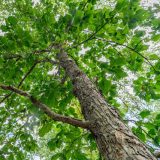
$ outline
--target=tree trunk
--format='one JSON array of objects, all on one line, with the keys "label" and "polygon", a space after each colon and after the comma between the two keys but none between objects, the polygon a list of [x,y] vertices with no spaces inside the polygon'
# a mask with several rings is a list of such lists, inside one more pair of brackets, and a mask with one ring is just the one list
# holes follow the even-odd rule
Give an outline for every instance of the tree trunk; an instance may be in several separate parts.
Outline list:
[{"label": "tree trunk", "polygon": [[73,86],[73,93],[78,99],[81,105],[82,113],[85,119],[91,121],[90,130],[93,134],[96,140],[99,150],[101,154],[105,160],[157,160],[150,152],[142,142],[135,136],[133,134],[130,129],[126,126],[120,118],[117,111],[106,102],[103,97],[98,90],[91,81],[78,67],[73,60],[69,59],[66,53],[62,51],[57,56],[61,66],[63,67],[66,73],[70,78],[72,82]]}]

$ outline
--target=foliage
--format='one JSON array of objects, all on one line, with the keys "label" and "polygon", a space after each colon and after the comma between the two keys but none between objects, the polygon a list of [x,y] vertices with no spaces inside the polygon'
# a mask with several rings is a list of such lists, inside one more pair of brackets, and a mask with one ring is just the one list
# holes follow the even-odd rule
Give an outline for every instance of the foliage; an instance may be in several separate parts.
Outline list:
[{"label": "foliage", "polygon": [[[80,106],[73,94],[71,81],[67,78],[62,68],[57,64],[54,65],[46,60],[50,59],[55,60],[57,51],[53,48],[53,44],[62,44],[69,56],[73,58],[78,65],[90,78],[95,84],[109,103],[117,108],[120,112],[122,117],[140,139],[146,143],[151,145],[153,149],[160,146],[160,115],[159,111],[160,89],[160,58],[156,49],[151,48],[160,41],[160,21],[154,14],[158,12],[159,6],[157,5],[146,9],[141,6],[139,0],[123,0],[111,1],[106,5],[99,5],[100,1],[92,0],[41,0],[37,2],[29,0],[1,0],[1,27],[2,34],[0,38],[0,83],[15,86],[29,92],[56,112],[61,114],[83,119],[80,109]],[[74,159],[78,160],[95,159],[100,159],[94,140],[91,134],[78,128],[57,122],[52,121],[34,106],[26,99],[8,91],[0,90],[1,105],[0,106],[0,118],[1,122],[0,127],[0,159],[6,159],[10,160],[14,159],[30,159],[40,154],[45,160],[48,151],[50,159]],[[147,35],[147,27],[151,27],[151,33]],[[155,109],[146,107],[151,105],[156,106]],[[129,98],[126,100],[125,94],[126,90]],[[132,101],[136,102],[138,98],[137,104],[132,104]],[[128,85],[127,89],[122,87]],[[42,145],[43,141],[47,146]]]}]

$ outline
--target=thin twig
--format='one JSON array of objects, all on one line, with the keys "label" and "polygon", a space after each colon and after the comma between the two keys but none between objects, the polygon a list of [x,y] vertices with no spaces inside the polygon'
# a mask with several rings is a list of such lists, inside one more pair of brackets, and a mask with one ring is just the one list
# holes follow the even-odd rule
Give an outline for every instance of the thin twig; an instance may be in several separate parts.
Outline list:
[{"label": "thin twig", "polygon": [[5,95],[5,97],[0,101],[0,105],[2,103],[12,95],[12,91],[11,93]]},{"label": "thin twig", "polygon": [[18,86],[19,89],[20,87],[24,81],[33,70],[37,64],[39,62],[35,62],[25,75],[20,82]]},{"label": "thin twig", "polygon": [[[77,44],[76,45],[71,47],[65,50],[67,51],[73,48],[76,48],[81,45],[89,41],[90,40],[94,39],[97,33],[101,31],[105,26],[108,22],[106,19],[106,22],[100,26],[99,27],[98,29],[85,40]],[[112,20],[114,16],[113,15],[110,19]]]},{"label": "thin twig", "polygon": [[[31,73],[38,63],[44,62],[48,62],[52,64],[57,64],[59,63],[50,59],[46,58],[46,59],[39,60],[35,62],[34,63],[28,71],[21,80],[18,85],[17,88],[20,88],[25,80]],[[5,95],[5,97],[0,101],[0,105],[2,103],[12,95],[12,91],[11,93]]]},{"label": "thin twig", "polygon": [[[37,62],[35,62],[28,71],[23,78],[22,78],[17,87],[20,88],[25,79],[26,79],[33,70],[37,64]],[[0,105],[2,103],[11,96],[13,92],[12,92],[8,94],[0,101]]]},{"label": "thin twig", "polygon": [[53,47],[55,47],[60,44],[55,43],[54,41],[52,44],[51,43],[47,49],[37,50],[33,52],[33,54],[46,53],[46,52],[50,53],[52,51]]},{"label": "thin twig", "polygon": [[21,57],[22,59],[22,56],[17,54],[13,55],[10,55],[6,57],[3,58],[6,60],[16,59],[17,62]]},{"label": "thin twig", "polygon": [[106,40],[102,38],[98,37],[93,37],[96,39],[104,41],[109,43],[113,43],[117,45],[123,46],[138,54],[139,55],[148,62],[148,64],[155,70],[153,71],[157,71],[154,67],[152,63],[148,60],[148,58],[143,55],[139,52],[137,51],[133,48],[123,44],[109,40]]},{"label": "thin twig", "polygon": [[127,119],[126,121],[126,119],[123,121],[131,122],[137,125],[139,126],[137,127],[141,127],[140,128],[146,135],[152,139],[154,139],[154,137],[153,137],[146,132],[143,128],[141,128],[143,127],[138,125],[138,121],[134,120]]}]

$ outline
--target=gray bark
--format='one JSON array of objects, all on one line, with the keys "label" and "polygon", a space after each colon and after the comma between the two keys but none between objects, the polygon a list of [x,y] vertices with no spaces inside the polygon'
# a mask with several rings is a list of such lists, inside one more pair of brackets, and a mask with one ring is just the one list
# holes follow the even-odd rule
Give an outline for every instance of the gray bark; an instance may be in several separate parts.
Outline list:
[{"label": "gray bark", "polygon": [[97,143],[97,145],[101,154],[105,160],[156,160],[156,159],[147,148],[131,131],[123,122],[120,118],[118,112],[108,104],[98,90],[91,81],[78,67],[73,60],[69,59],[66,53],[62,51],[60,52],[57,57],[61,65],[64,69],[66,73],[70,78],[72,82],[74,90],[74,94],[78,99],[81,105],[82,112],[86,120],[92,122],[89,129],[93,134]]}]

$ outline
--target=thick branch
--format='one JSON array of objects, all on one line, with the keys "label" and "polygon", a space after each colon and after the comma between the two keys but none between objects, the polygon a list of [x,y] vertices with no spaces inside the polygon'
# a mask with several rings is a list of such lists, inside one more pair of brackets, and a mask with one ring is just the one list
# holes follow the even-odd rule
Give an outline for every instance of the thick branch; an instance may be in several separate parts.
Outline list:
[{"label": "thick branch", "polygon": [[56,121],[58,121],[69,124],[74,126],[83,128],[87,129],[89,128],[89,124],[91,124],[87,121],[83,121],[73,118],[61,115],[54,112],[50,110],[50,108],[36,99],[31,95],[30,94],[19,89],[11,86],[2,85],[1,83],[0,88],[1,88],[5,90],[8,90],[16,93],[25,97],[29,98],[32,103],[38,108],[40,109],[52,119]]}]

